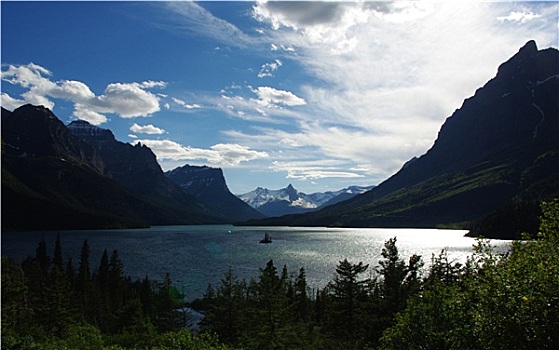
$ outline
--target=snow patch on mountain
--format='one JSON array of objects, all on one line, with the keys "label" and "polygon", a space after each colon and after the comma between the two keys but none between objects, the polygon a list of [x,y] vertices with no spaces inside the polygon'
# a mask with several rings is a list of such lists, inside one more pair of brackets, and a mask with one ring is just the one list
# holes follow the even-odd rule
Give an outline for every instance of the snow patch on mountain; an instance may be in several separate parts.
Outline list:
[{"label": "snow patch on mountain", "polygon": [[297,190],[290,184],[285,188],[276,190],[272,190],[260,187],[257,188],[253,191],[243,194],[237,196],[252,207],[259,210],[265,214],[271,216],[276,216],[310,211],[318,209],[323,206],[333,204],[343,200],[346,200],[354,196],[365,192],[373,188],[373,186],[364,187],[358,186],[351,186],[338,191],[319,192],[310,194],[306,194]]}]

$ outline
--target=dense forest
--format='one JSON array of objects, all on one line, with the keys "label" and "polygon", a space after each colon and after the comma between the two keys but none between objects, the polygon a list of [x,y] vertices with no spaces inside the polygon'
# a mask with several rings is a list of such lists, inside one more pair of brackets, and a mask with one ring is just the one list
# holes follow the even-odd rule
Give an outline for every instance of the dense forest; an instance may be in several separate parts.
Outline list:
[{"label": "dense forest", "polygon": [[[184,297],[173,285],[169,275],[161,282],[147,278],[136,280],[124,276],[123,264],[117,251],[104,251],[98,268],[90,267],[88,241],[84,242],[77,266],[71,261],[64,261],[60,239],[56,241],[52,258],[44,241],[39,243],[34,256],[18,264],[2,257],[2,348],[11,349],[368,349],[559,349],[559,200],[543,203],[538,237],[514,242],[508,254],[496,254],[486,240],[478,239],[472,255],[463,265],[449,260],[444,251],[431,258],[431,263],[426,270],[421,256],[413,255],[406,261],[399,256],[396,237],[386,241],[378,265],[372,267],[363,262],[340,261],[329,284],[315,291],[307,285],[304,266],[293,275],[284,267],[279,270],[270,260],[257,277],[249,280],[237,278],[232,267],[216,286],[209,285],[203,298],[185,304]],[[187,305],[205,314],[196,332],[188,330],[189,316],[181,311]]]}]

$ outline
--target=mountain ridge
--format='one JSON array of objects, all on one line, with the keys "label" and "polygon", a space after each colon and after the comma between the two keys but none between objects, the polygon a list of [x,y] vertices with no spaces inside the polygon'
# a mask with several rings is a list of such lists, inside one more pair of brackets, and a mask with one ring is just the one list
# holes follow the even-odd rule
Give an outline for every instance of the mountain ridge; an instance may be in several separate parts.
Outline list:
[{"label": "mountain ridge", "polygon": [[165,172],[165,176],[171,180],[183,190],[191,195],[201,202],[210,209],[216,212],[223,214],[225,218],[232,222],[244,221],[254,219],[264,218],[266,216],[254,209],[231,193],[227,185],[222,169],[205,166],[195,166],[186,164],[184,166]]},{"label": "mountain ridge", "polygon": [[[24,105],[11,112],[2,107],[2,228],[12,230],[51,229],[83,229],[145,227],[151,224],[186,224],[223,223],[223,219],[213,215],[197,201],[171,183],[169,189],[191,202],[188,206],[178,207],[153,196],[147,196],[117,182],[111,166],[104,161],[102,152],[73,134],[50,110],[42,106]],[[152,152],[145,146],[136,147],[128,145],[132,151],[139,150],[149,157]],[[170,193],[166,198],[170,198],[175,195]]]},{"label": "mountain ridge", "polygon": [[347,199],[371,189],[373,186],[352,186],[336,191],[319,192],[308,194],[299,191],[290,184],[287,187],[276,190],[272,190],[260,187],[250,192],[243,194],[237,196],[254,208],[268,216],[274,217],[288,214],[301,213],[317,210],[321,208]]},{"label": "mountain ridge", "polygon": [[[349,200],[313,213],[259,221],[260,225],[381,227],[467,227],[498,209],[516,202],[550,199],[559,195],[559,144],[556,139],[559,134],[559,52],[553,48],[538,50],[535,41],[529,41],[511,58],[499,66],[496,76],[476,91],[472,97],[465,99],[461,107],[446,119],[433,146],[422,156],[407,162],[398,172],[372,190]],[[507,237],[517,237],[519,232],[508,232]],[[529,193],[540,193],[536,197]]]},{"label": "mountain ridge", "polygon": [[112,131],[94,126],[85,121],[72,121],[68,126],[71,133],[86,143],[94,147],[106,165],[111,178],[118,183],[127,188],[148,198],[159,206],[175,216],[177,222],[181,222],[180,216],[189,217],[193,213],[207,219],[215,216],[215,222],[219,222],[220,215],[209,210],[191,195],[183,191],[175,184],[166,177],[158,162],[154,153],[149,147],[139,144],[134,145],[117,141]]}]

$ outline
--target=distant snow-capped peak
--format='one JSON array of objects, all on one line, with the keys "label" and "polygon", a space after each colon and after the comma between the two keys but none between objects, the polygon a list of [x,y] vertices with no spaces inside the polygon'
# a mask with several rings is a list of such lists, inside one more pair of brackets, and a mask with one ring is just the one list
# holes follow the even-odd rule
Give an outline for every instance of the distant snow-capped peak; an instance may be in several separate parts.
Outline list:
[{"label": "distant snow-capped peak", "polygon": [[297,190],[290,184],[286,188],[274,190],[259,187],[252,191],[244,194],[238,195],[238,197],[254,208],[258,209],[262,206],[276,202],[288,202],[290,207],[297,207],[303,209],[315,209],[325,204],[334,198],[343,194],[355,195],[360,194],[372,188],[372,187],[351,186],[347,188],[337,191],[319,192],[311,194],[306,194]]}]

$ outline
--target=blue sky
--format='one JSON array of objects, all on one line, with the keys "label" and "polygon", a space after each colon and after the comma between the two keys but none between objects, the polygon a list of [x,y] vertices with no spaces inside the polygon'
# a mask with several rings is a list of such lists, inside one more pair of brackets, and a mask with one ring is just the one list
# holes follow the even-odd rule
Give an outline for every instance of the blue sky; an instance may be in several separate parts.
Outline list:
[{"label": "blue sky", "polygon": [[2,106],[11,110],[24,103],[44,104],[64,122],[81,119],[112,130],[119,141],[145,144],[154,150],[164,171],[186,164],[222,167],[231,192],[241,194],[260,186],[276,190],[289,184],[306,193],[340,189],[350,185],[376,185],[397,171],[408,159],[423,154],[431,147],[444,120],[481,86],[496,75],[498,65],[512,56],[530,39],[536,40],[539,48],[558,47],[558,2],[435,2],[425,1],[401,2],[22,2],[1,1]]}]

